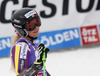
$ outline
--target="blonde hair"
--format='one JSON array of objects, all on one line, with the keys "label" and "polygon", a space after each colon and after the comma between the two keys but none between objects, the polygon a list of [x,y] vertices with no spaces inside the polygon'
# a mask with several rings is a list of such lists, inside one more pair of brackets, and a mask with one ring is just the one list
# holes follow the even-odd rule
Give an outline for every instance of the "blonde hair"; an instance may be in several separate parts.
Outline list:
[{"label": "blonde hair", "polygon": [[19,38],[21,38],[21,36],[18,36],[16,33],[13,37],[12,35],[12,46],[14,46],[14,45]]},{"label": "blonde hair", "polygon": [[[12,36],[11,44],[12,48],[16,42],[20,37],[21,39],[21,35],[16,34]],[[11,59],[11,70],[15,71],[14,68],[12,58]],[[10,58],[12,53],[12,49],[11,47],[11,51]]]}]

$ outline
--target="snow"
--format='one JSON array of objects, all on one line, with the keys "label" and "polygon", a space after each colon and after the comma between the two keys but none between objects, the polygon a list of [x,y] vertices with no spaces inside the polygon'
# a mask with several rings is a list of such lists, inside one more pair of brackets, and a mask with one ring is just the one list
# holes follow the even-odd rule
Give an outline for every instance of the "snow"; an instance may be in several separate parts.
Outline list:
[{"label": "snow", "polygon": [[[49,51],[48,57],[46,63],[46,68],[51,75],[52,76],[100,76],[100,45],[90,45],[92,46],[87,46],[79,48],[63,49],[57,50],[50,52]],[[3,57],[5,58],[0,58],[0,76],[16,76],[16,74],[10,69],[11,65],[11,62],[10,57]]]}]

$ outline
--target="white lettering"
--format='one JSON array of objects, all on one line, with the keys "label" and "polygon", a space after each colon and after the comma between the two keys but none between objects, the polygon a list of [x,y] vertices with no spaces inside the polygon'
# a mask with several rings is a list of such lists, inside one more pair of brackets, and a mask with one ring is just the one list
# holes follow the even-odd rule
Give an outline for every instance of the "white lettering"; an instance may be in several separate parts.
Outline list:
[{"label": "white lettering", "polygon": [[58,43],[56,41],[54,42],[52,37],[51,36],[49,37],[51,44],[52,45],[54,45]]},{"label": "white lettering", "polygon": [[59,43],[63,42],[64,39],[62,34],[57,34],[56,33],[55,38],[58,44]]},{"label": "white lettering", "polygon": [[[46,37],[46,35],[42,36],[40,41],[38,40],[35,41],[38,42],[46,44],[45,45],[45,47],[47,47],[51,45],[54,45],[62,43],[65,41],[69,41],[76,38],[79,38],[78,30],[76,28],[75,30],[65,31],[62,33],[58,33],[52,36]],[[53,38],[53,36],[54,36],[54,37]],[[86,42],[86,39],[85,40]]]},{"label": "white lettering", "polygon": [[83,37],[84,41],[87,42],[88,41],[88,37]]},{"label": "white lettering", "polygon": [[88,38],[88,42],[91,42],[98,41],[97,37],[96,39],[95,36],[89,36]]},{"label": "white lettering", "polygon": [[71,39],[74,39],[74,37],[77,38],[79,37],[77,29],[74,30],[76,31],[72,31],[71,29],[70,34]]},{"label": "white lettering", "polygon": [[69,32],[67,31],[63,33],[63,34],[65,41],[69,41],[70,39]]},{"label": "white lettering", "polygon": [[82,34],[83,36],[87,36],[87,30],[84,28],[83,27]]},{"label": "white lettering", "polygon": [[6,40],[4,40],[4,39],[0,41],[0,50],[5,49],[7,47],[11,47],[11,43],[9,38]]},{"label": "white lettering", "polygon": [[92,35],[96,35],[97,34],[96,29],[93,29],[92,31]]},{"label": "white lettering", "polygon": [[2,47],[5,48],[7,47],[5,46],[10,47],[11,47],[11,44],[10,39],[7,39],[7,41],[3,40],[2,41]]}]

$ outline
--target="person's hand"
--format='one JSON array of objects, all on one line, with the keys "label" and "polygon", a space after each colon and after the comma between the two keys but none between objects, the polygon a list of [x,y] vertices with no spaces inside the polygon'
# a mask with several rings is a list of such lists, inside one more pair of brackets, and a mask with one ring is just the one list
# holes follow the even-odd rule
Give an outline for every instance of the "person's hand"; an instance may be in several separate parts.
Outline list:
[{"label": "person's hand", "polygon": [[43,53],[45,52],[45,58],[47,58],[47,54],[49,51],[49,49],[47,47],[46,49],[43,43],[41,43],[38,47],[36,51],[35,50],[36,60],[38,62],[42,62]]}]

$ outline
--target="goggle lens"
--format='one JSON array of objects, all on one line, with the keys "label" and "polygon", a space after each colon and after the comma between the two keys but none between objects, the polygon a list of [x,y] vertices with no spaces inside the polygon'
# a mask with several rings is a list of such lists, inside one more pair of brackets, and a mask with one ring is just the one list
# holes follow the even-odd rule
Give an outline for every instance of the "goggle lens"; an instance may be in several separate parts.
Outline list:
[{"label": "goggle lens", "polygon": [[26,27],[25,27],[27,31],[31,31],[35,29],[37,25],[38,26],[41,26],[41,22],[39,18],[37,17],[31,21],[27,24],[26,23]]}]

